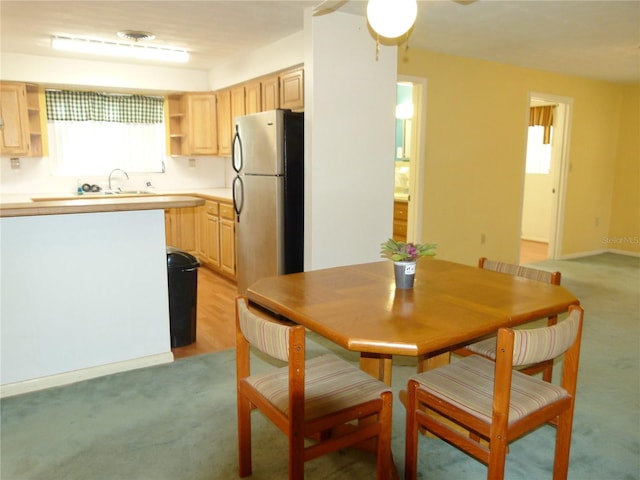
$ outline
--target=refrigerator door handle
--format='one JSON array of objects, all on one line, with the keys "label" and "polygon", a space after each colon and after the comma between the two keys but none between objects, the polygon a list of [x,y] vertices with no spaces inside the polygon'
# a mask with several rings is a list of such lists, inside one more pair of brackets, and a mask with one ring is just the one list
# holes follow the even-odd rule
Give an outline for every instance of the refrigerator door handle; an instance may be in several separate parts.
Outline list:
[{"label": "refrigerator door handle", "polygon": [[235,128],[235,133],[233,138],[232,147],[232,166],[236,173],[238,173],[242,170],[243,166],[243,159],[242,142],[239,133],[238,129],[238,125],[236,123]]},{"label": "refrigerator door handle", "polygon": [[236,213],[236,219],[238,223],[240,219],[240,214],[242,210],[244,201],[244,184],[242,179],[240,176],[236,176],[233,181],[232,184],[233,206]]}]

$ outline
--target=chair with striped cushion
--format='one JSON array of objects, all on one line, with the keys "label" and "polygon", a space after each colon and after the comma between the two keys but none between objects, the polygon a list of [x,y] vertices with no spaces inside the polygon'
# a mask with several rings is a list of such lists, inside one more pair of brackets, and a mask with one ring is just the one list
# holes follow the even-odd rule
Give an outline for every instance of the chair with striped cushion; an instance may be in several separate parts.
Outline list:
[{"label": "chair with striped cushion", "polygon": [[[298,325],[294,326],[277,321],[260,310],[249,306],[246,297],[240,296],[236,299],[236,338],[239,475],[243,477],[252,474],[251,445],[251,412],[256,407],[287,436],[289,441],[289,479],[304,479],[304,463],[320,456],[346,447],[366,444],[377,453],[377,479],[387,479],[392,469],[391,442],[392,392],[389,387],[356,367],[332,354],[327,354],[311,359],[305,359],[305,328]],[[251,375],[250,360],[251,346],[289,365],[264,373]]]},{"label": "chair with striped cushion", "polygon": [[[472,355],[449,364],[411,377],[408,383],[406,428],[405,479],[415,479],[417,474],[418,429],[421,427],[459,448],[488,466],[488,480],[503,479],[508,443],[552,420],[557,424],[553,480],[567,479],[581,337],[583,313],[582,307],[572,306],[566,319],[556,325],[526,330],[500,329],[497,338],[497,353],[495,362],[479,355]],[[560,386],[519,372],[515,367],[563,356],[562,378]],[[442,421],[444,416],[464,430],[460,430]],[[466,431],[474,432],[474,437],[466,436]]]},{"label": "chair with striped cushion", "polygon": [[[481,257],[478,263],[479,268],[525,278],[555,285],[560,285],[561,275],[559,271],[553,272],[496,261]],[[459,355],[465,356],[476,354],[484,356],[490,359],[495,359],[496,355],[496,338],[494,336],[458,349],[453,352]],[[546,361],[530,365],[523,366],[520,371],[527,374],[532,375],[542,372],[543,379],[548,382],[552,382],[553,358]],[[557,315],[548,317],[547,323],[549,326],[557,324]]]}]

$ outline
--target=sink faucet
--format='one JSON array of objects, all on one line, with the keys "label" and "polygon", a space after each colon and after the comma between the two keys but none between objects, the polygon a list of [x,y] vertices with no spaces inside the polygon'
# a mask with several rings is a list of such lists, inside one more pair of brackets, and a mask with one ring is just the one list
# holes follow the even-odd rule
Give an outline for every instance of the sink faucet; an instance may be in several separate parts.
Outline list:
[{"label": "sink faucet", "polygon": [[112,176],[114,173],[119,171],[123,173],[126,177],[128,180],[129,178],[128,173],[118,167],[110,172],[108,179],[108,186],[109,190],[112,190],[111,180]]}]

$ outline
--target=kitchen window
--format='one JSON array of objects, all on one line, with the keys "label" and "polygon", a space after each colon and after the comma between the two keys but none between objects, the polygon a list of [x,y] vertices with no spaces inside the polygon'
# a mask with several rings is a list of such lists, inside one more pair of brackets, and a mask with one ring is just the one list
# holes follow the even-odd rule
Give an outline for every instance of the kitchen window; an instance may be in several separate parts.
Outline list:
[{"label": "kitchen window", "polygon": [[166,153],[164,114],[164,98],[154,96],[57,90],[46,90],[46,99],[50,157],[56,175],[103,175],[116,168],[135,173],[163,172]]}]

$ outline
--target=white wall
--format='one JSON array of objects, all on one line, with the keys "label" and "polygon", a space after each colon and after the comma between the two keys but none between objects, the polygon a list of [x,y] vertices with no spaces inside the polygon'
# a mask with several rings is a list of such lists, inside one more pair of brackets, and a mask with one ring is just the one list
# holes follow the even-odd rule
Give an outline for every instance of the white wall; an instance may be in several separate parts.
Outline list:
[{"label": "white wall", "polygon": [[380,244],[392,235],[394,172],[396,81],[397,48],[383,46],[376,61],[376,44],[369,32],[365,18],[336,12],[312,18],[310,8],[305,15],[305,117],[306,121],[305,148],[306,181],[305,220],[305,270],[380,260]]},{"label": "white wall", "polygon": [[304,63],[304,32],[300,31],[265,47],[245,55],[214,66],[209,72],[209,88],[215,90],[239,83],[299,64]]},{"label": "white wall", "polygon": [[[167,191],[172,190],[221,188],[230,187],[230,183],[228,171],[232,171],[230,159],[214,157],[195,157],[195,166],[191,167],[188,157],[165,157],[165,173],[152,173],[138,174],[129,172],[130,179],[126,189],[143,189],[149,180],[157,190]],[[3,157],[0,162],[0,194],[4,197],[19,195],[27,197],[43,194],[72,194],[76,192],[78,178],[74,176],[60,176],[53,173],[50,159],[46,157],[40,158],[20,158],[20,169],[12,169],[9,159]],[[100,176],[84,176],[80,178],[82,183],[96,184],[106,187],[109,171]]]}]

